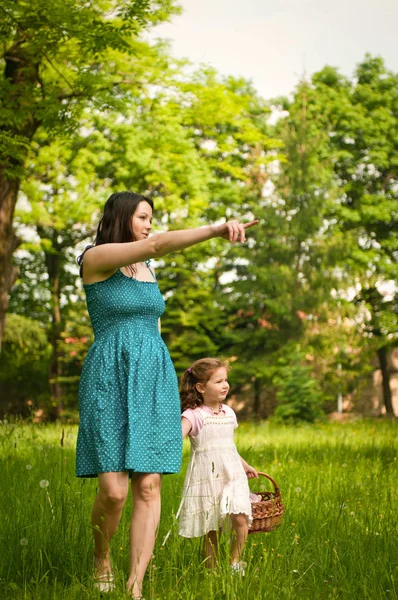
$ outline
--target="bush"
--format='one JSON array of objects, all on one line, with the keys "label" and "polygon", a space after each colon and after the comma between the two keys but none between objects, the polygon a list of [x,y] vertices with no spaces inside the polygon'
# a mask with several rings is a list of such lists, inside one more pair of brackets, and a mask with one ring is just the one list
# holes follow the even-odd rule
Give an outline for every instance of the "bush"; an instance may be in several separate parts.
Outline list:
[{"label": "bush", "polygon": [[50,397],[50,392],[48,382],[48,368],[51,351],[44,327],[37,321],[15,314],[8,314],[2,348],[0,366],[0,415],[11,414],[18,414],[24,416],[29,416],[31,411],[44,404],[48,404]]},{"label": "bush", "polygon": [[285,366],[278,370],[278,374],[275,382],[277,386],[277,399],[278,405],[275,411],[275,416],[283,420],[290,421],[304,421],[313,422],[324,415],[322,408],[322,393],[318,381],[312,377],[310,368],[299,361],[301,357],[297,357],[298,360],[292,365]]}]

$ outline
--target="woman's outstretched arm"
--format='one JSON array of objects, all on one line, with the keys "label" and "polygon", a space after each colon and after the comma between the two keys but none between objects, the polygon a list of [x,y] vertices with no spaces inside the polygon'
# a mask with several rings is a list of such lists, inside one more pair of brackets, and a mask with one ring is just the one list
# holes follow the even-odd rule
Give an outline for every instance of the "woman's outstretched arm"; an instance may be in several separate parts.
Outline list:
[{"label": "woman's outstretched arm", "polygon": [[172,252],[184,249],[217,237],[227,239],[234,245],[239,239],[242,243],[246,241],[245,231],[259,222],[256,220],[243,224],[236,221],[231,221],[221,225],[212,225],[203,227],[155,234],[148,239],[126,243],[110,243],[96,246],[87,251],[84,260],[84,279],[89,279],[97,274],[108,273],[125,266],[153,258],[159,258]]}]

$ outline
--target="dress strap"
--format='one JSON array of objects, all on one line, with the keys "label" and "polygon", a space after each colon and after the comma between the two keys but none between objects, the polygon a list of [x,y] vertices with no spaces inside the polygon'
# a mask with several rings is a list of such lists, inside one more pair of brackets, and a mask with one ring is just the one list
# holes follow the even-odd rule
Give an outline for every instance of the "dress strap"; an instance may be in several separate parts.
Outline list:
[{"label": "dress strap", "polygon": [[83,262],[86,251],[94,247],[95,246],[91,244],[86,246],[84,250],[81,255],[78,256],[76,260],[79,265],[80,269],[79,270],[80,277],[82,277],[83,273]]},{"label": "dress strap", "polygon": [[146,265],[153,277],[154,281],[157,281],[154,273],[150,267],[150,261],[151,263],[150,259],[146,261],[145,262]]}]

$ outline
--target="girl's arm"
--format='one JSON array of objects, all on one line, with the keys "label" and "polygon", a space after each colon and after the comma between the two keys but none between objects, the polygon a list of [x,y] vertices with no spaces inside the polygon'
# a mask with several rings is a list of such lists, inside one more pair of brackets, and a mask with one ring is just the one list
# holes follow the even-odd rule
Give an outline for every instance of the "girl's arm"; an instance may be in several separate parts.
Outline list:
[{"label": "girl's arm", "polygon": [[254,478],[258,478],[258,472],[251,466],[240,456],[241,461],[248,479]]},{"label": "girl's arm", "polygon": [[192,229],[173,231],[155,234],[148,239],[124,243],[109,243],[96,246],[87,251],[84,260],[84,273],[86,282],[95,275],[116,271],[118,268],[153,258],[158,258],[174,251],[180,250],[210,239],[218,237],[227,239],[234,244],[239,238],[242,243],[246,241],[245,233],[246,229],[258,223],[257,219],[249,223],[241,224],[237,221],[231,221],[221,225],[214,225]]},{"label": "girl's arm", "polygon": [[181,419],[182,427],[182,435],[183,439],[189,434],[192,428],[192,424],[191,423],[186,417],[182,417]]}]

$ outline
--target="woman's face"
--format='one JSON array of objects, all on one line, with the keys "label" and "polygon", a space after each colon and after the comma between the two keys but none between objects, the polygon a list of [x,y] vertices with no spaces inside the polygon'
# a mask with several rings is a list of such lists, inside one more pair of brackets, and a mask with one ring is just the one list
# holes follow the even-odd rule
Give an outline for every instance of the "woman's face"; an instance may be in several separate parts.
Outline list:
[{"label": "woman's face", "polygon": [[145,201],[141,201],[137,206],[132,218],[132,229],[134,237],[136,241],[147,239],[152,227],[152,209],[150,205]]}]

